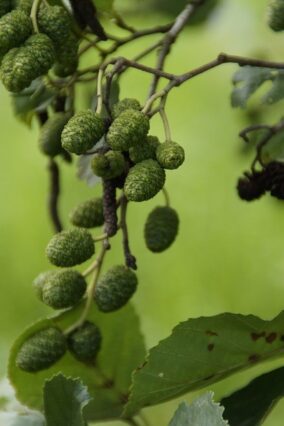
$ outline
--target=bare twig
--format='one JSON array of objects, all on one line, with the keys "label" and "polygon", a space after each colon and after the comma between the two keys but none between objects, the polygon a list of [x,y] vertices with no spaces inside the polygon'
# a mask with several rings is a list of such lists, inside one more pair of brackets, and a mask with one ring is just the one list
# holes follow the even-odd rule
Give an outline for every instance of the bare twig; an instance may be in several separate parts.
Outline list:
[{"label": "bare twig", "polygon": [[129,244],[128,230],[127,225],[126,218],[128,201],[124,195],[121,198],[120,206],[121,212],[120,227],[122,231],[123,237],[123,245],[125,260],[126,266],[135,270],[137,269],[136,259],[134,255],[131,252]]},{"label": "bare twig", "polygon": [[50,186],[48,202],[49,212],[50,216],[55,232],[59,232],[63,230],[62,225],[59,215],[58,208],[58,203],[60,192],[60,177],[59,168],[57,164],[53,158],[50,158],[48,168],[50,179]]},{"label": "bare twig", "polygon": [[250,141],[248,136],[249,134],[258,130],[270,130],[270,126],[265,124],[255,124],[257,125],[252,125],[248,127],[247,127],[240,132],[239,135],[246,143],[249,143]]},{"label": "bare twig", "polygon": [[253,171],[258,161],[263,167],[264,165],[262,161],[262,151],[264,147],[268,144],[272,137],[284,130],[284,120],[282,120],[276,124],[272,126],[262,126],[259,128],[264,128],[268,131],[267,132],[257,145],[256,148],[256,155],[253,161],[251,167]]}]

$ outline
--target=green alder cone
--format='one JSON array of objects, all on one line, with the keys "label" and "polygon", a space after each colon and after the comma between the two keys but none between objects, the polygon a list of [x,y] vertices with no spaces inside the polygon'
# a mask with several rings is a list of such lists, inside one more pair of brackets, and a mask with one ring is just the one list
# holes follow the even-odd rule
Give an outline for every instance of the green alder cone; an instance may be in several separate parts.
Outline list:
[{"label": "green alder cone", "polygon": [[64,43],[56,45],[56,62],[53,69],[54,73],[59,77],[64,78],[68,76],[73,74],[77,69],[79,62],[78,50],[79,46],[79,41],[76,36],[71,32],[68,37],[64,38]]},{"label": "green alder cone", "polygon": [[33,2],[33,0],[16,0],[12,3],[14,3],[14,8],[22,11],[28,15],[28,16],[30,15]]},{"label": "green alder cone", "polygon": [[86,201],[78,205],[70,214],[70,220],[73,225],[83,228],[93,228],[103,226],[104,222],[103,203],[102,198],[95,198]]},{"label": "green alder cone", "polygon": [[0,17],[4,16],[5,15],[11,11],[13,7],[12,0],[2,0],[0,3]]},{"label": "green alder cone", "polygon": [[0,41],[1,39],[0,48],[0,56],[4,55],[10,50],[23,44],[27,38],[31,35],[32,31],[32,24],[31,20],[23,11],[19,10],[15,10],[1,17],[0,22]]},{"label": "green alder cone", "polygon": [[66,113],[61,112],[56,113],[41,127],[39,139],[39,146],[42,152],[47,156],[54,157],[62,152],[63,149],[61,143],[61,135],[65,125],[69,121],[70,115]]},{"label": "green alder cone", "polygon": [[137,164],[131,168],[126,178],[124,186],[124,191],[126,196],[129,201],[133,201],[140,202],[148,200],[155,196],[163,187],[165,182],[165,172],[155,160],[149,159]]},{"label": "green alder cone", "polygon": [[128,109],[120,114],[118,118],[115,119],[111,125],[107,134],[107,141],[111,148],[115,151],[128,151],[131,147],[136,145],[142,142],[146,137],[149,130],[149,118],[144,114],[142,112]]},{"label": "green alder cone", "polygon": [[91,234],[87,230],[79,228],[76,228],[71,230],[63,231],[53,236],[46,248],[46,254],[50,262],[55,265],[61,267],[69,267],[81,264],[93,256],[95,249],[94,242]]},{"label": "green alder cone", "polygon": [[66,343],[64,335],[58,328],[52,327],[39,331],[24,342],[17,355],[16,362],[17,367],[28,372],[36,372],[48,368],[59,360],[66,352]]},{"label": "green alder cone", "polygon": [[41,273],[35,278],[35,279],[33,282],[33,287],[35,291],[38,298],[42,301],[42,291],[45,284],[52,275],[56,274],[56,271],[46,271]]},{"label": "green alder cone", "polygon": [[86,282],[84,278],[79,272],[72,270],[62,270],[64,271],[59,271],[51,275],[46,279],[44,284],[42,288],[42,302],[55,309],[63,309],[67,308],[72,307],[78,303],[82,298],[85,293],[87,286]]},{"label": "green alder cone", "polygon": [[165,142],[159,145],[156,151],[156,154],[157,160],[161,166],[162,167],[166,169],[170,169],[171,170],[176,169],[182,165],[184,161],[185,157],[184,149],[178,144],[174,142],[170,141],[169,142]]},{"label": "green alder cone", "polygon": [[113,110],[112,113],[114,118],[117,118],[120,114],[126,110],[130,109],[137,110],[141,110],[141,106],[138,100],[131,98],[125,98],[113,106]]},{"label": "green alder cone", "polygon": [[83,111],[76,114],[70,119],[63,130],[61,139],[63,148],[70,152],[78,155],[86,153],[90,149],[101,139],[104,134],[104,122],[100,116],[91,110],[86,110],[88,111]]},{"label": "green alder cone", "polygon": [[152,159],[155,160],[156,158],[156,152],[157,148],[160,144],[159,140],[157,137],[148,135],[144,142],[129,149],[129,156],[132,162],[134,163],[138,163],[148,159]]},{"label": "green alder cone", "polygon": [[125,305],[136,291],[137,285],[138,283],[136,274],[130,269],[123,265],[119,265],[113,267],[102,276],[97,285],[95,289],[95,301],[100,311],[105,312],[111,312],[119,309]]},{"label": "green alder cone", "polygon": [[111,179],[119,176],[125,171],[126,167],[126,163],[123,154],[119,152],[115,151],[109,151],[104,154],[99,153],[95,154],[92,160],[91,166],[94,174],[104,179]]},{"label": "green alder cone", "polygon": [[56,44],[62,45],[64,38],[68,37],[71,31],[71,24],[72,24],[70,16],[66,9],[60,6],[48,6],[42,5],[38,14],[38,24],[40,32],[45,34]]},{"label": "green alder cone", "polygon": [[268,14],[268,24],[271,29],[276,32],[283,31],[284,29],[284,1],[282,0],[272,0],[269,5]]},{"label": "green alder cone", "polygon": [[146,222],[144,230],[144,235],[146,244],[148,249],[153,252],[159,253],[167,249],[175,241],[178,231],[179,224],[179,220],[177,212],[173,209],[169,207],[165,206],[166,207],[158,207],[153,210],[149,215]]},{"label": "green alder cone", "polygon": [[92,322],[86,321],[82,326],[74,331],[69,335],[67,340],[68,348],[73,355],[80,361],[85,362],[90,362],[94,361],[101,347],[102,338],[101,333],[98,327]]},{"label": "green alder cone", "polygon": [[28,87],[29,87],[33,80],[47,73],[53,64],[54,60],[54,51],[52,42],[48,37],[43,34],[35,34],[28,39],[23,47],[12,49],[4,56],[1,66],[0,71],[1,78],[4,85],[10,92],[19,92]]}]

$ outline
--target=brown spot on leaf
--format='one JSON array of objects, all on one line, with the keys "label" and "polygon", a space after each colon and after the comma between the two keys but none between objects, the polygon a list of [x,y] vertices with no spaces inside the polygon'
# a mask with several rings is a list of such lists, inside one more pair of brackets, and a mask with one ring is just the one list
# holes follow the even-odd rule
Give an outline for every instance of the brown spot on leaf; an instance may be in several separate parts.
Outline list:
[{"label": "brown spot on leaf", "polygon": [[273,343],[277,337],[277,333],[275,332],[270,333],[265,339],[267,343]]},{"label": "brown spot on leaf", "polygon": [[210,343],[207,348],[208,348],[208,351],[212,351],[214,349],[215,345],[212,343]]},{"label": "brown spot on leaf", "polygon": [[207,335],[212,336],[218,336],[218,333],[210,330],[207,330],[206,333]]},{"label": "brown spot on leaf", "polygon": [[258,333],[252,332],[251,335],[252,340],[256,341],[261,338],[264,337],[265,337],[265,332]]},{"label": "brown spot on leaf", "polygon": [[256,362],[260,359],[260,355],[256,354],[253,354],[249,356],[248,359],[249,362]]}]

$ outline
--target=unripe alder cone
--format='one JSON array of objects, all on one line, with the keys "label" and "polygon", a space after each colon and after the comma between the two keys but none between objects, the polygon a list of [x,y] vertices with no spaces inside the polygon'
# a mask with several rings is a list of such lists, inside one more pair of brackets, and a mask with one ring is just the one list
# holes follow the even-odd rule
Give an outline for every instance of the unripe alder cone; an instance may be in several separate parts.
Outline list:
[{"label": "unripe alder cone", "polygon": [[126,163],[123,154],[120,152],[111,150],[103,154],[99,153],[95,154],[92,160],[91,166],[94,174],[104,179],[111,179],[120,176],[125,171],[126,167]]},{"label": "unripe alder cone", "polygon": [[23,44],[32,32],[32,22],[29,16],[26,15],[23,11],[19,10],[15,10],[1,17],[0,22],[0,41],[1,39],[0,48],[0,56],[4,55],[10,50]]},{"label": "unripe alder cone", "polygon": [[139,111],[129,109],[123,112],[114,120],[109,129],[107,135],[107,141],[111,148],[115,151],[128,151],[131,147],[136,145],[142,142],[146,137],[149,130],[149,119],[146,115]]},{"label": "unripe alder cone", "polygon": [[128,109],[139,110],[137,111],[141,110],[141,106],[138,100],[137,100],[133,98],[125,98],[114,105],[112,113],[113,117],[116,118],[123,112]]},{"label": "unripe alder cone", "polygon": [[165,250],[173,243],[176,238],[178,231],[179,223],[179,219],[176,211],[169,207],[165,206],[155,208],[149,215],[146,222],[144,230],[144,235],[146,244],[149,250],[153,252],[157,253],[161,252]]},{"label": "unripe alder cone", "polygon": [[79,62],[78,50],[79,46],[79,41],[75,34],[71,33],[70,32],[69,36],[64,39],[64,44],[60,45],[57,45],[56,50],[56,61],[53,70],[56,75],[62,78],[72,75],[77,69]]},{"label": "unripe alder cone", "polygon": [[70,214],[70,220],[73,225],[83,228],[92,228],[102,226],[104,222],[103,205],[102,198],[95,198],[86,201],[78,205]]},{"label": "unripe alder cone", "polygon": [[86,290],[87,285],[85,280],[83,276],[78,272],[74,270],[61,270],[49,276],[43,286],[42,291],[42,302],[55,309],[63,309],[71,307],[75,305],[80,301],[84,294]]},{"label": "unripe alder cone", "polygon": [[22,11],[28,15],[29,17],[30,15],[33,2],[33,0],[16,0],[12,3],[14,3],[14,8]]},{"label": "unripe alder cone", "polygon": [[149,135],[142,143],[130,148],[129,151],[129,156],[132,162],[137,163],[149,159],[156,159],[156,152],[157,148],[160,144],[159,140],[157,137]]},{"label": "unripe alder cone", "polygon": [[138,283],[136,274],[130,269],[123,265],[118,265],[113,267],[104,274],[99,281],[95,289],[95,301],[99,309],[104,312],[111,312],[119,309],[125,305],[136,291],[137,285]]},{"label": "unripe alder cone", "polygon": [[59,360],[66,352],[66,342],[63,333],[58,328],[50,327],[36,333],[25,341],[18,352],[16,359],[16,364],[18,368],[28,372],[36,372],[48,368]]},{"label": "unripe alder cone", "polygon": [[269,5],[268,14],[268,24],[270,28],[274,31],[278,32],[284,30],[284,1],[282,0],[272,0]]},{"label": "unripe alder cone", "polygon": [[42,291],[45,284],[52,275],[56,274],[56,271],[51,270],[53,271],[48,271],[40,273],[35,279],[33,282],[33,286],[35,291],[38,298],[42,301]]},{"label": "unripe alder cone", "polygon": [[165,171],[161,167],[155,160],[149,159],[137,164],[131,168],[126,178],[124,186],[124,192],[126,196],[129,201],[133,201],[140,202],[148,200],[155,196],[163,187],[165,182]]},{"label": "unripe alder cone", "polygon": [[4,57],[1,65],[0,72],[2,81],[7,90],[14,92],[19,92],[28,87],[29,87],[33,80],[47,73],[54,61],[54,49],[51,40],[43,34],[35,34],[26,41],[24,46],[10,50]]},{"label": "unripe alder cone", "polygon": [[95,249],[94,242],[91,234],[87,230],[79,228],[76,228],[71,230],[63,231],[53,236],[48,245],[46,249],[46,254],[50,262],[55,265],[61,267],[69,267],[81,264],[93,256]]},{"label": "unripe alder cone", "polygon": [[182,165],[184,161],[185,157],[184,149],[178,144],[174,142],[170,141],[163,143],[159,145],[156,152],[156,156],[157,160],[162,167],[166,169],[176,169]]},{"label": "unripe alder cone", "polygon": [[70,152],[78,155],[86,153],[90,149],[101,139],[104,134],[104,122],[102,118],[97,114],[91,110],[79,112],[72,117],[68,122],[65,127],[62,133],[62,144],[63,148]]},{"label": "unripe alder cone", "polygon": [[44,154],[48,156],[53,157],[61,153],[63,149],[61,143],[61,135],[65,125],[69,119],[70,115],[66,113],[62,112],[58,112],[48,119],[46,123],[41,127],[39,139],[39,146],[41,150]]},{"label": "unripe alder cone", "polygon": [[67,340],[68,348],[73,355],[80,361],[85,362],[89,362],[94,361],[101,347],[101,343],[102,339],[101,333],[98,327],[92,322],[86,321],[82,326],[74,331],[69,335]]}]

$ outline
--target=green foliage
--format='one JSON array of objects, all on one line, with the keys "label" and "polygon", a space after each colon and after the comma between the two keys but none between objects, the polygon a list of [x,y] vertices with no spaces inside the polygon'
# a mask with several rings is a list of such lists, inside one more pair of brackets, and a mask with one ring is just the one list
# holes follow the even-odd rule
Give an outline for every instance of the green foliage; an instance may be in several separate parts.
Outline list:
[{"label": "green foliage", "polygon": [[104,123],[100,116],[91,110],[82,111],[74,115],[69,121],[65,127],[62,134],[62,144],[63,148],[72,153],[78,154],[82,154],[86,152],[94,146],[102,137],[104,133]]},{"label": "green foliage", "polygon": [[116,151],[126,151],[130,148],[142,142],[145,138],[149,130],[149,119],[146,115],[139,111],[133,110],[128,109],[123,112],[114,120],[109,129],[107,135],[107,141],[111,148]]},{"label": "green foliage", "polygon": [[58,328],[49,326],[34,333],[25,340],[20,347],[15,360],[17,367],[29,373],[39,371],[48,368],[60,359],[66,351],[66,345],[64,336]]},{"label": "green foliage", "polygon": [[85,280],[83,276],[78,272],[74,270],[64,270],[52,273],[46,278],[44,279],[44,283],[42,287],[42,301],[46,304],[55,309],[62,309],[71,307],[75,305],[80,301],[84,294],[86,290],[87,285]]},{"label": "green foliage", "polygon": [[[260,362],[268,359],[282,356],[283,346],[283,338],[284,312],[271,321],[265,321],[251,315],[247,316],[232,314],[222,314],[210,317],[203,317],[186,321],[177,326],[169,337],[162,341],[150,351],[147,361],[142,368],[136,371],[133,376],[132,392],[124,414],[130,415],[143,407],[160,403],[176,397],[190,391],[196,390],[207,386],[245,368],[253,366]],[[178,364],[176,361],[178,353]]]},{"label": "green foliage", "polygon": [[26,412],[22,413],[14,412],[1,412],[0,415],[0,421],[2,421],[1,425],[2,424],[6,426],[46,426],[46,423],[44,417],[41,413],[37,412]]},{"label": "green foliage", "polygon": [[144,230],[144,235],[146,244],[149,250],[153,252],[157,253],[161,252],[165,250],[175,241],[178,231],[179,224],[179,220],[178,215],[176,211],[170,207],[164,206],[166,207],[156,207],[149,215],[146,222]]},{"label": "green foliage", "polygon": [[117,265],[108,270],[100,279],[95,289],[95,301],[100,311],[105,312],[111,312],[119,309],[125,305],[133,295],[136,290],[138,282],[136,275],[132,270],[122,265]]},{"label": "green foliage", "polygon": [[48,258],[51,263],[57,266],[65,267],[69,267],[81,264],[93,256],[95,250],[94,243],[92,236],[87,230],[79,228],[75,228],[67,231],[63,231],[53,236],[48,245],[46,249],[46,254]]},{"label": "green foliage", "polygon": [[284,30],[284,4],[283,0],[270,0],[268,14],[268,24],[272,30],[277,32],[282,31]]},{"label": "green foliage", "polygon": [[90,228],[99,227],[103,225],[104,221],[103,209],[103,205],[102,198],[94,198],[84,202],[80,204],[71,211],[70,216],[70,220],[73,225],[84,228]]},{"label": "green foliage", "polygon": [[0,52],[0,57],[4,55],[11,49],[19,46],[31,35],[32,31],[32,24],[30,19],[25,13],[20,10],[15,10],[3,16],[0,20],[0,37],[1,41]]},{"label": "green foliage", "polygon": [[148,159],[152,159],[155,160],[156,158],[156,150],[160,143],[158,138],[155,136],[151,136],[149,135],[142,143],[130,148],[129,151],[129,156],[132,162],[137,163],[141,162]]},{"label": "green foliage", "polygon": [[254,426],[262,424],[279,400],[284,397],[284,369],[283,367],[257,377],[246,386],[227,397],[222,400],[222,404],[225,408],[224,416],[229,420],[231,426]]},{"label": "green foliage", "polygon": [[92,322],[86,321],[84,324],[71,333],[68,337],[68,348],[72,353],[79,361],[86,362],[90,362],[94,361],[101,347],[102,338],[101,333],[98,327]]},{"label": "green foliage", "polygon": [[56,274],[56,271],[47,271],[40,273],[35,279],[33,282],[33,286],[35,291],[38,298],[42,301],[42,293],[43,287],[48,280],[52,275]]},{"label": "green foliage", "polygon": [[[95,364],[84,364],[78,360],[67,351],[64,356],[59,362],[48,369],[40,372],[35,375],[27,373],[18,368],[16,364],[16,357],[20,347],[28,338],[44,328],[53,327],[58,327],[63,330],[71,326],[78,318],[84,309],[84,303],[72,310],[46,320],[41,320],[26,330],[16,341],[11,351],[9,363],[9,377],[16,391],[18,400],[31,408],[43,410],[42,389],[45,380],[52,377],[60,371],[67,377],[80,378],[87,387],[92,398],[85,411],[87,419],[96,421],[117,418],[121,415],[131,380],[131,372],[142,363],[145,353],[144,343],[139,328],[139,320],[130,304],[118,311],[107,315],[98,311],[93,304],[87,320],[95,323],[100,330],[103,337],[102,346]],[[129,342],[131,342],[131,350],[129,350]]]},{"label": "green foliage", "polygon": [[60,113],[58,112],[48,119],[48,121],[41,127],[40,131],[39,142],[39,146],[41,150],[44,154],[48,156],[53,157],[61,153],[62,151],[61,139],[61,135],[65,125],[69,119],[70,115],[64,112]]},{"label": "green foliage", "polygon": [[223,414],[224,408],[214,402],[213,397],[214,396],[212,392],[208,392],[194,400],[190,405],[184,402],[180,404],[174,416],[168,426],[229,426],[227,422],[223,418]]},{"label": "green foliage", "polygon": [[174,142],[170,141],[160,144],[157,148],[156,154],[157,160],[162,168],[173,170],[171,169],[176,169],[182,165],[184,161],[185,157],[184,149],[178,144]]},{"label": "green foliage", "polygon": [[86,386],[85,387],[79,379],[67,378],[61,374],[58,374],[45,382],[43,391],[44,395],[44,409],[46,421],[46,426],[86,426],[86,424],[83,413],[86,406],[87,406],[91,399]]},{"label": "green foliage", "polygon": [[111,150],[104,154],[100,153],[95,154],[92,160],[92,169],[94,174],[104,179],[111,179],[120,176],[126,169],[126,163],[124,157],[122,153]]},{"label": "green foliage", "polygon": [[135,110],[141,110],[141,106],[138,100],[137,100],[133,98],[126,98],[116,103],[113,107],[112,114],[114,118],[117,118],[120,114],[126,110],[130,109]]},{"label": "green foliage", "polygon": [[155,196],[163,187],[165,182],[165,172],[155,160],[150,159],[141,162],[132,167],[129,172],[126,179],[124,187],[125,195],[129,201],[133,201],[140,202],[148,200]]}]

